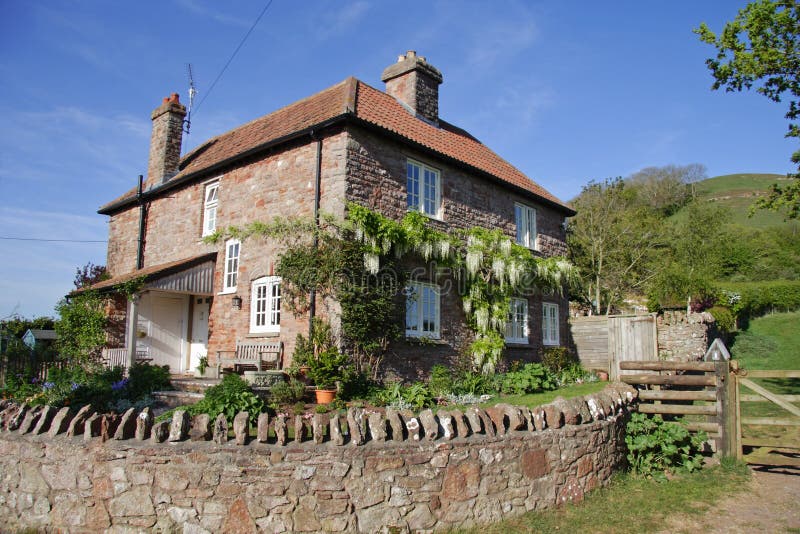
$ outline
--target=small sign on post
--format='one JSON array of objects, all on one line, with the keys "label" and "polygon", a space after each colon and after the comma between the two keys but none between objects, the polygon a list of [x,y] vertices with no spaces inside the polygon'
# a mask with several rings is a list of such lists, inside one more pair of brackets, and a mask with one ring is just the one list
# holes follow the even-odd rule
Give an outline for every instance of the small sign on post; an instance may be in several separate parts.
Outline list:
[{"label": "small sign on post", "polygon": [[720,338],[716,338],[709,347],[703,358],[704,361],[729,361],[731,358],[728,350]]}]

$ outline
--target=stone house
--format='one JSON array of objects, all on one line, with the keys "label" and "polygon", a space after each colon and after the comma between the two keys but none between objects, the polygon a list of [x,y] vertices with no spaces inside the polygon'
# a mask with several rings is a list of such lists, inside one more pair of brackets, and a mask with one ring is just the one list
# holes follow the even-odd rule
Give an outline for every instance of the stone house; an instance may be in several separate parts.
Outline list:
[{"label": "stone house", "polygon": [[[565,218],[575,213],[566,205],[463,130],[439,118],[438,91],[443,75],[424,59],[411,50],[383,71],[384,92],[353,77],[214,138],[180,158],[185,108],[175,93],[152,112],[153,125],[147,176],[140,186],[101,207],[99,213],[109,216],[108,271],[113,277],[94,287],[105,291],[135,279],[140,282],[133,300],[118,297],[108,311],[118,326],[109,336],[109,345],[133,353],[145,351],[154,363],[171,365],[173,372],[191,372],[205,354],[213,364],[218,350],[232,350],[238,340],[281,340],[285,345],[284,365],[290,363],[296,333],[308,333],[309,316],[294,316],[281,301],[281,281],[275,275],[276,245],[264,240],[228,241],[219,245],[204,244],[203,237],[220,228],[283,216],[313,216],[317,210],[344,218],[347,202],[360,203],[398,220],[410,209],[420,210],[440,229],[466,228],[477,225],[501,230],[539,255],[565,254]],[[462,341],[464,317],[456,292],[441,292],[424,278],[411,282],[418,289],[408,298],[421,300],[413,313],[398,313],[398,320],[405,318],[407,339],[394,345],[386,365],[407,377],[454,357]],[[533,296],[514,301],[508,341],[512,357],[532,359],[541,345],[559,345],[566,336],[567,299],[559,296]],[[413,342],[418,336],[428,338],[423,344]]]}]

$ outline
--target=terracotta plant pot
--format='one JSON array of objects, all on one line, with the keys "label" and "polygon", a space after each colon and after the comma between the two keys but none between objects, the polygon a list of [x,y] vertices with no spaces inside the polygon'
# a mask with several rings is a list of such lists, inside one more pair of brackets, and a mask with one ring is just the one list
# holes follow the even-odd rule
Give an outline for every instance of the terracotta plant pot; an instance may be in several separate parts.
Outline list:
[{"label": "terracotta plant pot", "polygon": [[316,403],[319,404],[329,404],[335,399],[336,393],[335,389],[331,390],[319,389],[315,389]]},{"label": "terracotta plant pot", "polygon": [[607,371],[597,371],[597,373],[596,373],[600,381],[608,381],[609,376]]},{"label": "terracotta plant pot", "polygon": [[297,379],[307,385],[310,383],[309,373],[310,367],[306,365],[298,366],[298,374]]}]

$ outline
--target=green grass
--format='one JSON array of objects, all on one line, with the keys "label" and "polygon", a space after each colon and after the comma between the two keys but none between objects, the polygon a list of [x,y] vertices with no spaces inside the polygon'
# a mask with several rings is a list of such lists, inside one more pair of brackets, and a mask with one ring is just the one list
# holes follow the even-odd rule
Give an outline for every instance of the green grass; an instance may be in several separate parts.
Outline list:
[{"label": "green grass", "polygon": [[743,464],[726,460],[722,465],[681,476],[665,483],[660,483],[627,475],[618,475],[609,486],[589,493],[583,503],[565,506],[560,509],[528,513],[522,516],[492,525],[458,532],[484,534],[525,532],[548,533],[613,533],[617,534],[661,531],[668,526],[665,519],[675,514],[699,515],[705,512],[719,499],[743,488],[744,483],[749,479],[749,472]]},{"label": "green grass", "polygon": [[482,407],[488,407],[500,403],[504,403],[517,406],[521,406],[534,407],[549,403],[558,396],[569,398],[591,394],[603,390],[609,382],[601,382],[590,382],[581,384],[577,384],[556,390],[533,394],[521,395],[502,395],[492,398],[489,402],[479,405]]},{"label": "green grass", "polygon": [[[694,184],[696,197],[701,200],[712,201],[717,205],[728,208],[731,212],[731,220],[744,227],[758,229],[789,224],[798,224],[794,222],[785,222],[782,214],[765,210],[757,210],[753,216],[749,218],[749,209],[756,199],[767,194],[770,186],[774,183],[784,183],[787,179],[785,175],[769,174],[733,174],[711,178]],[[685,216],[682,210],[673,216],[677,219]]]},{"label": "green grass", "polygon": [[[741,367],[747,370],[800,370],[800,312],[773,314],[754,319],[749,324],[746,330],[738,332],[731,347],[731,357],[739,361]],[[772,438],[783,441],[800,437],[799,427],[755,426],[743,426],[744,437]],[[770,402],[743,402],[741,406],[742,417],[773,417],[786,418],[792,416],[786,410]],[[781,395],[800,395],[800,379],[754,379],[754,381],[774,393]],[[741,394],[753,394],[744,385],[741,389]]]}]

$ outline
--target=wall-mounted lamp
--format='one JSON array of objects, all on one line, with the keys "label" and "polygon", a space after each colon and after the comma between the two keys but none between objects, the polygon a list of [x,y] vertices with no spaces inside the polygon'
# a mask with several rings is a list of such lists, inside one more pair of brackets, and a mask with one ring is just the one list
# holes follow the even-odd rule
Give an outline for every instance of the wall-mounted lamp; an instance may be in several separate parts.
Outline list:
[{"label": "wall-mounted lamp", "polygon": [[232,304],[232,308],[235,309],[240,310],[242,307],[242,299],[240,296],[236,295],[231,300]]}]

